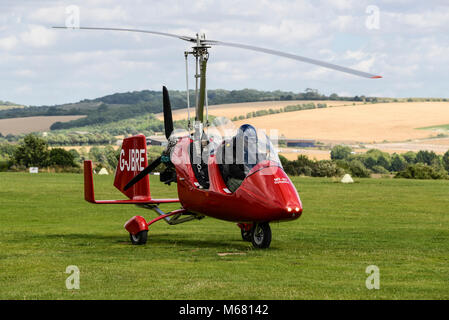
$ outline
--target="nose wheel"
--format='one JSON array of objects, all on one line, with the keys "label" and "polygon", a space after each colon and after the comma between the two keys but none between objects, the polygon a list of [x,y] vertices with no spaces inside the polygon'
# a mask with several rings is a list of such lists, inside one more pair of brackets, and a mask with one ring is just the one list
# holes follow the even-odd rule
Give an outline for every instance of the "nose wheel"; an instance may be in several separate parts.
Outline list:
[{"label": "nose wheel", "polygon": [[263,249],[264,248],[268,248],[270,245],[272,236],[271,231],[271,229],[268,222],[263,222],[265,223],[258,223],[254,224],[252,229],[251,232],[251,241],[254,247],[257,248]]},{"label": "nose wheel", "polygon": [[251,224],[247,223],[242,223],[238,224],[241,230],[241,236],[244,241],[252,242],[253,246],[256,248],[267,248],[270,246],[272,234],[271,233],[271,229],[268,222],[261,223],[255,223]]}]

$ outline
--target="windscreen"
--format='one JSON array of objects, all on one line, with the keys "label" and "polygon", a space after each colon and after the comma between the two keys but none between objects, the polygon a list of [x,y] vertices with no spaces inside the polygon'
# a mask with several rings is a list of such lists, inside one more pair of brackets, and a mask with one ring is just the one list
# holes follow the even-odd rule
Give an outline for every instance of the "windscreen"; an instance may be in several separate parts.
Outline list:
[{"label": "windscreen", "polygon": [[262,162],[272,166],[282,166],[277,153],[271,141],[263,130],[256,130],[253,126],[246,124],[236,129],[232,126],[230,122],[225,122],[221,120],[221,129],[215,127],[212,134],[209,134],[217,156],[217,163],[223,167],[225,172],[231,171],[234,172],[234,176],[238,176],[242,179],[258,164]]},{"label": "windscreen", "polygon": [[236,147],[236,157],[237,163],[242,163],[245,167],[245,172],[246,174],[253,169],[253,167],[262,162],[272,165],[276,165],[281,166],[281,164],[277,153],[272,143],[263,130],[256,130],[252,125],[245,124],[239,128],[235,139]]}]

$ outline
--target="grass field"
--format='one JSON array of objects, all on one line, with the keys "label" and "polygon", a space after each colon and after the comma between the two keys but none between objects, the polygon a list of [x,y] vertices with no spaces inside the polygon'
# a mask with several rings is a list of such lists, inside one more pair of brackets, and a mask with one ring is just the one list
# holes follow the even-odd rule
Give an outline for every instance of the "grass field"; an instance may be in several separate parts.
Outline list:
[{"label": "grass field", "polygon": [[[82,200],[82,175],[70,174],[50,174],[0,173],[0,299],[286,299],[449,299],[449,183],[445,181],[427,181],[392,179],[361,179],[350,185],[343,185],[331,179],[311,178],[293,178],[304,204],[304,214],[299,220],[289,223],[272,224],[273,240],[269,250],[254,250],[248,243],[241,241],[239,229],[233,224],[208,218],[171,227],[161,222],[151,226],[147,246],[132,246],[123,225],[131,216],[153,214],[133,206],[91,205]],[[119,197],[119,193],[112,188],[113,176],[95,176],[98,199]],[[80,270],[80,290],[67,290],[65,285],[67,265],[76,265]],[[371,264],[380,268],[380,290],[369,290],[365,287],[366,269]],[[176,197],[176,186],[168,187],[157,182],[156,177],[151,177],[153,194],[162,197]],[[239,255],[218,256],[218,253],[243,253]],[[178,206],[166,205],[167,210]]]},{"label": "grass field", "polygon": [[418,129],[429,130],[433,130],[443,132],[449,131],[449,124],[444,124],[442,125],[432,126],[421,128]]}]

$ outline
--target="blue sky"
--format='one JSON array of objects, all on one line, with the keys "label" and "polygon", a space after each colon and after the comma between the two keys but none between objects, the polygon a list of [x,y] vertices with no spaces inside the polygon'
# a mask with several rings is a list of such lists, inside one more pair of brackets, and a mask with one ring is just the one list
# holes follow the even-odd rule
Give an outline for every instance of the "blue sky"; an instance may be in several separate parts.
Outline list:
[{"label": "blue sky", "polygon": [[88,1],[2,0],[0,6],[0,99],[30,105],[57,104],[77,101],[113,93],[147,89],[159,91],[164,84],[170,89],[185,90],[184,53],[189,43],[174,39],[141,34],[74,30],[50,30],[51,25],[65,25],[74,14],[68,8],[78,6],[80,26],[122,27],[146,29],[189,35],[204,31],[209,39],[249,44],[288,52],[382,75],[383,79],[369,80],[278,57],[233,48],[217,47],[210,50],[208,77],[208,88],[240,89],[249,88],[268,90],[303,91],[307,88],[314,88],[326,94],[387,96],[392,97],[449,97],[449,3],[445,1],[409,1],[399,0],[369,1],[336,0],[306,1],[232,1],[193,1],[93,0]]}]

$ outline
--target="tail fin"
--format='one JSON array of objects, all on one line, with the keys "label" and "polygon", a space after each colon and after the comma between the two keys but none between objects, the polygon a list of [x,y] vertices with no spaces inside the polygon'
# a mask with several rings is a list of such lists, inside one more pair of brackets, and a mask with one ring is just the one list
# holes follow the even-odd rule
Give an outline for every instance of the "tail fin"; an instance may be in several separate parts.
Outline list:
[{"label": "tail fin", "polygon": [[148,166],[147,159],[146,138],[142,134],[124,139],[115,176],[114,186],[129,198],[125,200],[96,200],[95,198],[92,169],[92,161],[88,160],[84,161],[84,193],[86,201],[97,204],[150,204],[173,203],[179,202],[179,199],[152,199],[150,194],[149,177],[147,175],[130,188],[124,191],[124,187],[131,179]]},{"label": "tail fin", "polygon": [[123,140],[123,141],[118,164],[116,170],[114,186],[129,198],[133,200],[151,200],[149,180],[148,175],[143,178],[132,187],[125,191],[124,188],[128,182],[138,174],[146,167],[148,166],[147,156],[146,139],[144,135],[137,135]]}]

